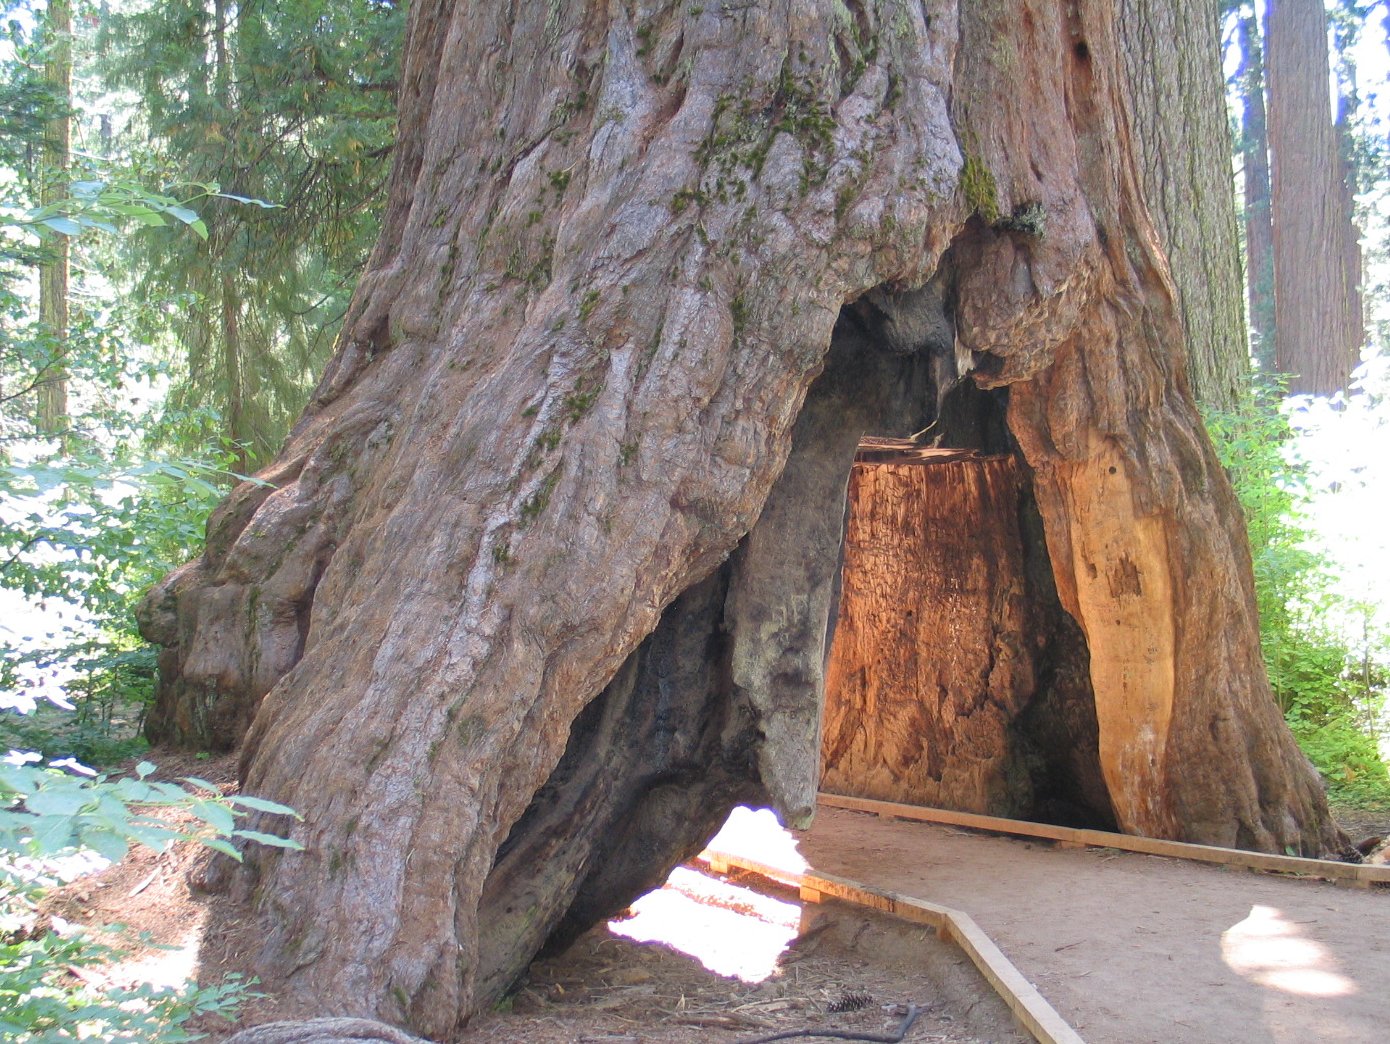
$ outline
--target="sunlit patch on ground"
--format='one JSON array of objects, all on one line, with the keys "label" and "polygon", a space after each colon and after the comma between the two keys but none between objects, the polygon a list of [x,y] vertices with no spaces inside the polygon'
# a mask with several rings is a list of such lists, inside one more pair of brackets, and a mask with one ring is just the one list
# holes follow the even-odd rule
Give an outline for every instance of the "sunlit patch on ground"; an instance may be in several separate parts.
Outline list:
[{"label": "sunlit patch on ground", "polygon": [[1356,984],[1334,971],[1336,961],[1327,948],[1317,942],[1304,937],[1298,924],[1290,921],[1279,909],[1256,904],[1246,919],[1233,926],[1222,935],[1221,948],[1224,961],[1236,973],[1257,984],[1304,996],[1321,997],[1347,996],[1357,992]]},{"label": "sunlit patch on ground", "polygon": [[177,989],[194,980],[198,972],[198,955],[204,927],[200,916],[197,923],[184,932],[177,944],[169,944],[148,950],[139,956],[128,958],[112,966],[107,973],[107,978],[116,985],[128,987],[144,984],[157,988]]},{"label": "sunlit patch on ground", "polygon": [[[684,868],[676,868],[663,886],[634,902],[631,917],[610,922],[609,930],[638,942],[653,942],[665,945],[693,957],[713,973],[759,983],[777,971],[778,959],[798,934],[801,914],[800,906]],[[778,824],[772,812],[738,808],[709,847],[716,850],[737,853],[767,864],[799,871],[807,865],[796,850],[794,838]]]},{"label": "sunlit patch on ground", "polygon": [[741,806],[733,810],[725,824],[708,845],[709,850],[738,855],[788,872],[801,873],[809,869],[809,865],[797,849],[795,837],[778,822],[774,813],[767,809],[756,810]]}]

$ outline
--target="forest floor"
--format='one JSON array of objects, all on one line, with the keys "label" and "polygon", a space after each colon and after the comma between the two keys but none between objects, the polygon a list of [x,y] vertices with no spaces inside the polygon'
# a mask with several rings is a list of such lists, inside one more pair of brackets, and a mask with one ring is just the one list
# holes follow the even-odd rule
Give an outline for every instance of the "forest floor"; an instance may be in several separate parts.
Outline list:
[{"label": "forest floor", "polygon": [[[759,861],[794,865],[800,854],[817,871],[845,876],[967,911],[1089,1044],[1385,1040],[1384,997],[1390,996],[1390,895],[1106,850],[1076,850],[823,807],[811,832],[794,837],[766,823],[720,847],[756,846]],[[527,981],[501,1009],[476,1020],[460,1040],[469,1044],[604,1044],[745,1042],[776,1034],[816,1028],[892,1036],[913,1004],[920,1012],[903,1042],[1011,1044],[1029,1039],[963,953],[927,929],[845,904],[808,905],[762,880],[684,868],[660,891],[636,903],[630,916],[593,930],[563,954],[534,963]],[[207,901],[187,886],[208,853],[188,844],[159,855],[143,850],[51,894],[48,910],[81,925],[121,924],[143,936],[123,963],[97,973],[112,984],[179,982],[194,974],[217,978],[216,953],[232,951],[251,927],[209,918]],[[162,772],[232,783],[234,759],[182,763],[165,756]],[[265,999],[244,1009],[251,1021],[275,1018],[274,1007]],[[199,948],[212,922],[212,939],[199,968]],[[206,1025],[215,1041],[224,1027]]]},{"label": "forest floor", "polygon": [[1371,806],[1333,803],[1331,807],[1333,816],[1354,844],[1371,837],[1390,837],[1390,803]]}]

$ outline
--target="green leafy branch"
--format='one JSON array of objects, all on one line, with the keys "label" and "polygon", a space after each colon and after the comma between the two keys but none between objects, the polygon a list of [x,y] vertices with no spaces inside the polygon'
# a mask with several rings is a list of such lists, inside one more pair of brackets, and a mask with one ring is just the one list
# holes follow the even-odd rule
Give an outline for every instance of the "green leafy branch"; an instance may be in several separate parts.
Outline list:
[{"label": "green leafy branch", "polygon": [[[141,761],[133,777],[86,777],[37,765],[0,763],[0,917],[14,926],[33,910],[51,876],[52,860],[79,849],[89,849],[113,861],[122,858],[134,843],[161,853],[178,840],[191,840],[240,860],[234,840],[295,850],[303,847],[291,839],[237,826],[238,818],[251,812],[300,818],[290,807],[248,795],[223,796],[215,785],[191,776],[184,785],[152,778],[156,766]],[[236,977],[209,987],[105,989],[73,984],[70,969],[97,965],[117,959],[121,952],[86,935],[45,933],[34,939],[21,929],[0,941],[0,1037],[18,1042],[95,1039],[170,1044],[199,1039],[184,1026],[198,1015],[213,1013],[226,1017],[247,995],[247,984]],[[199,822],[193,829],[179,829],[153,813],[181,809]]]},{"label": "green leafy branch", "polygon": [[[32,877],[12,860],[15,855],[38,861],[83,847],[114,862],[124,857],[134,842],[161,853],[177,840],[192,840],[240,860],[234,839],[294,850],[303,848],[298,842],[259,831],[239,828],[237,818],[250,812],[301,818],[292,809],[274,802],[247,795],[223,796],[214,784],[191,776],[183,784],[151,778],[156,766],[141,761],[134,777],[110,778],[104,774],[89,778],[45,767],[0,763],[0,854],[12,856],[0,862],[0,880],[23,892]],[[199,830],[180,830],[152,814],[157,810],[182,810],[203,824]]]},{"label": "green leafy branch", "polygon": [[1353,803],[1390,803],[1390,775],[1379,755],[1374,723],[1390,669],[1380,650],[1369,644],[1358,652],[1327,621],[1357,613],[1336,593],[1333,563],[1313,548],[1308,469],[1295,451],[1293,430],[1281,408],[1282,388],[1257,388],[1236,409],[1207,415],[1206,422],[1220,459],[1232,481],[1245,516],[1252,555],[1262,651],[1275,699],[1300,745],[1324,777],[1334,798]]},{"label": "green leafy branch", "polygon": [[187,186],[193,192],[183,199],[156,192],[136,183],[127,181],[79,180],[68,185],[69,195],[44,206],[0,216],[0,223],[32,231],[42,236],[54,234],[77,236],[90,229],[119,234],[119,222],[128,221],[140,226],[161,227],[182,223],[205,241],[209,234],[207,225],[192,205],[201,200],[215,198],[267,209],[280,209],[281,205],[254,198],[222,192],[216,183],[200,183]]}]

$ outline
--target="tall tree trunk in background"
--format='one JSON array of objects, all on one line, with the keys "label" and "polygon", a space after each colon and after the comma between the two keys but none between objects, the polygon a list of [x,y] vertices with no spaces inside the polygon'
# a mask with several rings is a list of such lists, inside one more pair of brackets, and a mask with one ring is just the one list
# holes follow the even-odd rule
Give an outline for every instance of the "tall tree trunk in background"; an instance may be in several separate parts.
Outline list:
[{"label": "tall tree trunk in background", "polygon": [[1289,392],[1329,395],[1346,388],[1364,339],[1359,301],[1357,232],[1353,224],[1331,107],[1326,16],[1321,0],[1270,0],[1266,18],[1267,83],[1272,196],[1276,369],[1291,376]]},{"label": "tall tree trunk in background", "polygon": [[1348,286],[1354,289],[1348,303],[1349,310],[1348,325],[1357,337],[1355,357],[1352,362],[1353,369],[1359,361],[1359,350],[1365,339],[1365,314],[1362,290],[1364,272],[1360,230],[1355,224],[1356,196],[1362,186],[1357,162],[1353,123],[1359,101],[1353,71],[1351,83],[1339,83],[1339,90],[1347,92],[1339,94],[1337,116],[1334,126],[1340,177],[1340,210],[1345,216],[1339,261]]},{"label": "tall tree trunk in background", "polygon": [[219,340],[222,357],[223,379],[226,383],[226,414],[223,418],[223,433],[234,448],[234,467],[243,474],[248,466],[248,450],[250,435],[245,425],[244,384],[242,373],[240,326],[240,299],[234,274],[229,270],[224,270],[220,277],[221,290],[218,309],[221,327]]},{"label": "tall tree trunk in background", "polygon": [[[223,435],[234,448],[234,467],[243,474],[249,467],[248,449],[250,434],[246,429],[240,329],[241,301],[231,257],[229,238],[235,234],[235,223],[224,220],[216,222],[208,243],[213,265],[219,270],[218,320],[219,334],[213,341],[220,353],[221,382],[225,385],[225,414],[222,419]],[[227,40],[235,33],[227,0],[214,0],[212,29],[213,47],[213,92],[221,118],[230,126],[232,107],[232,61]]]},{"label": "tall tree trunk in background", "polygon": [[1187,339],[1189,373],[1198,402],[1220,408],[1232,408],[1247,382],[1249,363],[1242,300],[1240,258],[1229,161],[1231,145],[1226,109],[1216,0],[1121,0],[1118,6],[1121,49],[1129,85],[1135,144],[1142,172],[1144,195],[1169,263]]},{"label": "tall tree trunk in background", "polygon": [[1238,76],[1243,103],[1242,131],[1240,143],[1244,205],[1247,303],[1253,353],[1258,369],[1265,373],[1276,373],[1275,355],[1274,256],[1269,154],[1265,99],[1265,75],[1260,23],[1253,5],[1241,12],[1237,26],[1238,42],[1242,63]]},{"label": "tall tree trunk in background", "polygon": [[224,115],[231,109],[231,60],[228,47],[228,39],[233,33],[228,0],[213,0],[213,19],[211,27],[213,46],[213,87],[215,99]]},{"label": "tall tree trunk in background", "polygon": [[1278,715],[1261,664],[1248,553],[1236,503],[1189,394],[1181,324],[1133,159],[1111,0],[806,2],[790,5],[560,3],[420,1],[410,9],[392,190],[379,245],[354,299],[335,357],[278,461],[232,493],[210,520],[206,553],[150,593],[142,626],[166,647],[154,736],[226,748],[244,737],[245,787],[300,809],[302,853],[255,852],[221,879],[263,926],[248,964],[280,994],[281,1010],[372,1014],[441,1037],[505,990],[535,954],[621,906],[703,842],[734,800],[766,801],[801,823],[814,809],[823,667],[843,523],[845,480],[861,433],[906,434],[937,420],[945,438],[966,439],[972,423],[936,407],[973,383],[1031,482],[1057,596],[1088,642],[1100,767],[1118,825],[1129,832],[1312,853],[1337,844],[1319,782]]},{"label": "tall tree trunk in background", "polygon": [[[62,437],[68,428],[68,369],[66,357],[69,316],[69,243],[66,236],[54,235],[45,245],[46,255],[39,268],[39,319],[46,335],[51,338],[52,355],[41,376],[38,391],[37,426],[41,434]],[[46,124],[41,155],[41,205],[48,206],[67,198],[71,140],[71,8],[69,0],[50,0],[46,18],[48,50],[44,71],[44,82],[63,111]]]}]

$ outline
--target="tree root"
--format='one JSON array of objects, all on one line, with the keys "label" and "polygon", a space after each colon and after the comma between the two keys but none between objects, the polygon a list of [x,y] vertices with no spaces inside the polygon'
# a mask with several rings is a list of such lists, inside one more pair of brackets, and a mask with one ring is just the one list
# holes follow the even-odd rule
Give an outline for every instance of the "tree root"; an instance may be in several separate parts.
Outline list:
[{"label": "tree root", "polygon": [[298,1021],[281,1021],[248,1028],[228,1039],[224,1044],[428,1044],[424,1040],[399,1029],[373,1020],[329,1017]]},{"label": "tree root", "polygon": [[808,1028],[784,1032],[737,1042],[737,1044],[765,1044],[786,1039],[820,1037],[854,1041],[873,1042],[873,1044],[899,1044],[921,1013],[917,1005],[909,1005],[906,1015],[894,1035],[857,1033],[859,1032]]}]

